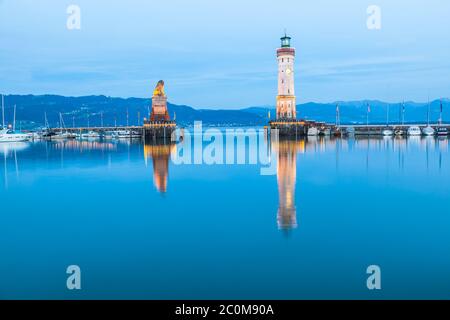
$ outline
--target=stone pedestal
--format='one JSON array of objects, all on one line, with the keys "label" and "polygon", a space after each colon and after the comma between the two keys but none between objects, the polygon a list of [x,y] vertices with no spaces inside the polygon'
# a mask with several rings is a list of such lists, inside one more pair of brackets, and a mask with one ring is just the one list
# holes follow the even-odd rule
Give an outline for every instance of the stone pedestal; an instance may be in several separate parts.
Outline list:
[{"label": "stone pedestal", "polygon": [[165,96],[153,96],[152,101],[152,110],[150,118],[151,121],[169,121],[170,119],[168,112],[167,103],[167,97]]}]

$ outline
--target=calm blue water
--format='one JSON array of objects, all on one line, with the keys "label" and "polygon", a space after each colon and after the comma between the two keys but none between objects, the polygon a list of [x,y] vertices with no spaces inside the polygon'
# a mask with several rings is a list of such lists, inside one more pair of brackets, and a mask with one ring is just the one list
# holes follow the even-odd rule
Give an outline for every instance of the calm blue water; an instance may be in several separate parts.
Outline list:
[{"label": "calm blue water", "polygon": [[[368,139],[261,142],[259,146],[277,163],[275,175],[261,175],[261,165],[202,165],[174,164],[170,155],[178,152],[180,146],[145,146],[140,143],[118,142],[41,142],[0,146],[0,158],[2,162],[0,193],[0,298],[7,299],[91,299],[130,298],[144,299],[332,299],[450,298],[450,157],[448,140],[418,139]],[[366,268],[371,264],[380,265],[382,273],[382,291],[369,291],[366,286]],[[66,267],[73,264],[81,266],[81,291],[69,291],[66,287]]]}]

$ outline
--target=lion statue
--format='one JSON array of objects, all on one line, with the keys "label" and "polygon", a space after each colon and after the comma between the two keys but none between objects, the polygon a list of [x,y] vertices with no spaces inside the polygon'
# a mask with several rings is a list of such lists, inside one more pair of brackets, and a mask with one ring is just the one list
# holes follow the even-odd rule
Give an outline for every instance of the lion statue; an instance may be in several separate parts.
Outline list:
[{"label": "lion statue", "polygon": [[159,80],[157,84],[154,91],[153,92],[153,96],[165,96],[164,87],[164,82],[163,80]]}]

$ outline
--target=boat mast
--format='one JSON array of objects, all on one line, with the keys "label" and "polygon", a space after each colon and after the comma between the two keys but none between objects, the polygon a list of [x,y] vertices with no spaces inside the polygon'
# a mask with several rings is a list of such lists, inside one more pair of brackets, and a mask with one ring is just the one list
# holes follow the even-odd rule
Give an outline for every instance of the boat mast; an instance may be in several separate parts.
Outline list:
[{"label": "boat mast", "polygon": [[428,96],[428,102],[427,117],[427,126],[429,126],[430,122],[430,101]]},{"label": "boat mast", "polygon": [[[65,131],[67,131],[66,129],[66,125],[64,121],[64,119],[62,115],[62,113],[60,113],[60,115],[61,129],[65,129],[64,130]],[[64,131],[63,130],[62,130],[60,131]]]},{"label": "boat mast", "polygon": [[340,115],[339,104],[337,104],[336,107],[336,126],[339,130],[340,126]]},{"label": "boat mast", "polygon": [[370,105],[371,104],[367,103],[367,107],[366,120],[367,130],[369,133],[369,114],[371,110]]},{"label": "boat mast", "polygon": [[387,103],[387,126],[389,126],[389,115],[390,107],[389,103]]},{"label": "boat mast", "polygon": [[440,101],[440,113],[439,122],[439,126],[441,126],[443,121],[443,116],[442,118],[443,113],[443,109],[442,98]]},{"label": "boat mast", "polygon": [[4,105],[4,96],[2,93],[2,128],[5,128],[5,120]]},{"label": "boat mast", "polygon": [[402,115],[402,125],[404,125],[405,119],[404,115],[405,111],[405,103],[403,100],[401,113]]},{"label": "boat mast", "polygon": [[13,131],[15,131],[16,116],[16,105],[14,105],[14,111],[13,126]]},{"label": "boat mast", "polygon": [[46,112],[44,112],[44,126],[48,129],[50,129],[48,121]]}]

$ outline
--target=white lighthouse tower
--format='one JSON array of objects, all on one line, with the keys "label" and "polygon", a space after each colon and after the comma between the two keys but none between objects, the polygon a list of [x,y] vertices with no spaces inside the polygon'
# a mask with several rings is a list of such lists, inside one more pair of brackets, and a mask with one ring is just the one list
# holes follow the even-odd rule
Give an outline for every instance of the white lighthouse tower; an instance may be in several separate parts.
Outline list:
[{"label": "white lighthouse tower", "polygon": [[277,49],[278,71],[278,92],[276,108],[277,120],[285,120],[296,119],[296,101],[294,83],[294,73],[295,51],[291,46],[290,42],[291,38],[286,35],[281,38],[281,48]]}]

